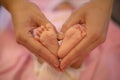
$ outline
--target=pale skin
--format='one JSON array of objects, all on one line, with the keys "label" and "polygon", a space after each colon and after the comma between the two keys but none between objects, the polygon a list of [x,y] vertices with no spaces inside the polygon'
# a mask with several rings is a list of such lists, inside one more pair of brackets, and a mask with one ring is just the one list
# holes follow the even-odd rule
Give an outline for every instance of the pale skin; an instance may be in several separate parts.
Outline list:
[{"label": "pale skin", "polygon": [[35,29],[33,33],[36,40],[43,44],[46,48],[56,56],[57,56],[57,51],[58,53],[59,46],[57,38],[57,35],[53,27],[53,25],[52,25],[48,23],[49,24],[44,25],[46,26],[41,26]]},{"label": "pale skin", "polygon": [[46,47],[47,47],[47,49],[51,51],[54,55],[59,56],[59,54],[63,54],[67,52],[68,53],[72,48],[76,46],[76,44],[78,44],[86,35],[86,29],[85,27],[78,24],[74,25],[74,26],[67,30],[63,37],[62,44],[61,44],[59,49],[59,45],[57,39],[57,37],[58,39],[57,34],[56,35],[52,25],[48,23],[48,24],[45,25],[47,26],[41,26],[37,28],[33,31],[34,38],[41,43]]},{"label": "pale skin", "polygon": [[64,37],[62,41],[62,43],[58,51],[58,55],[61,59],[61,55],[67,56],[66,55],[65,53],[69,53],[69,51],[75,47],[86,35],[87,33],[86,34],[86,30],[85,26],[83,26],[79,24],[76,24],[74,25],[65,32]]}]

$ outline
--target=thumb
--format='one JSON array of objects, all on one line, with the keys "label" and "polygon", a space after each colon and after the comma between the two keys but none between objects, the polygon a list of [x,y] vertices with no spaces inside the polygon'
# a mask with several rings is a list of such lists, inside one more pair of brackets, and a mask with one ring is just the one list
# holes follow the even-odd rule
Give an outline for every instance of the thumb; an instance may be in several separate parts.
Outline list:
[{"label": "thumb", "polygon": [[34,18],[35,23],[39,26],[43,25],[44,27],[47,23],[51,23],[50,22],[46,17],[40,10],[39,13],[40,14],[34,15],[33,19]]},{"label": "thumb", "polygon": [[83,24],[84,22],[84,16],[82,11],[76,10],[78,11],[76,11],[73,13],[71,15],[63,25],[61,31],[61,32],[65,33],[69,28],[76,24]]},{"label": "thumb", "polygon": [[45,26],[47,25],[45,24],[51,24],[52,25],[55,32],[57,33],[57,31],[55,27],[46,17],[41,11],[38,16],[36,15],[34,19],[34,20],[38,27],[42,25]]}]

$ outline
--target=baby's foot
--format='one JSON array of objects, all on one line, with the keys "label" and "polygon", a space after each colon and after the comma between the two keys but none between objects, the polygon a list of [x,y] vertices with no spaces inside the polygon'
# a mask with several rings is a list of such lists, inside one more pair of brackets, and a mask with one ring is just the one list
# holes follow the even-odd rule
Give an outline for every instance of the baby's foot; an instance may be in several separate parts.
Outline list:
[{"label": "baby's foot", "polygon": [[42,26],[36,29],[34,34],[36,39],[42,43],[47,49],[57,56],[57,53],[59,46],[57,39],[57,35],[52,25],[50,24],[46,24],[46,26]]},{"label": "baby's foot", "polygon": [[73,48],[83,39],[86,34],[86,29],[82,26],[78,24],[75,25],[66,31],[65,36],[64,34],[64,38],[60,47],[58,51],[58,55],[60,58],[64,58],[62,57],[66,56],[67,53],[69,53],[69,51]]}]

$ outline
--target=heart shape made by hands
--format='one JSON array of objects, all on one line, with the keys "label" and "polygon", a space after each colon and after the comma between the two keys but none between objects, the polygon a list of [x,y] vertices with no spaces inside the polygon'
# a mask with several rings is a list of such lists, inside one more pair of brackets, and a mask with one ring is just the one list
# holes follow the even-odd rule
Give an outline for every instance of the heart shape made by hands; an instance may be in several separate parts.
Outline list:
[{"label": "heart shape made by hands", "polygon": [[[85,37],[86,33],[86,29],[82,26],[79,24],[77,24],[68,29],[65,33],[60,33],[56,34],[56,31],[55,31],[53,26],[50,24],[46,24],[46,26],[41,26],[34,30],[34,35],[35,39],[42,43],[47,49],[61,60],[62,59],[66,56],[67,56],[67,55],[80,41]],[[62,42],[63,43],[59,44],[58,40],[61,40]]]}]

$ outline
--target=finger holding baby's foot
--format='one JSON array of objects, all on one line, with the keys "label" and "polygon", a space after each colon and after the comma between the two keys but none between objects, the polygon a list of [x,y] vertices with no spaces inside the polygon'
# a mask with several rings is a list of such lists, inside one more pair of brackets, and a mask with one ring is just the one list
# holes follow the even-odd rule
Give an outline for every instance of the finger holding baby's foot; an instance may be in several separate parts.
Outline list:
[{"label": "finger holding baby's foot", "polygon": [[54,27],[50,24],[46,24],[46,26],[41,26],[37,28],[36,33],[34,33],[35,35],[35,39],[39,41],[50,51],[57,56],[57,53],[59,46],[57,39],[57,35],[55,29],[54,31]]},{"label": "finger holding baby's foot", "polygon": [[59,41],[64,39],[64,33],[63,32],[59,32],[57,35],[57,38]]},{"label": "finger holding baby's foot", "polygon": [[61,59],[62,58],[68,54],[70,50],[74,48],[85,36],[86,34],[86,29],[82,26],[79,24],[77,24],[67,30],[64,36],[64,38],[60,47],[58,51],[58,55]]}]

